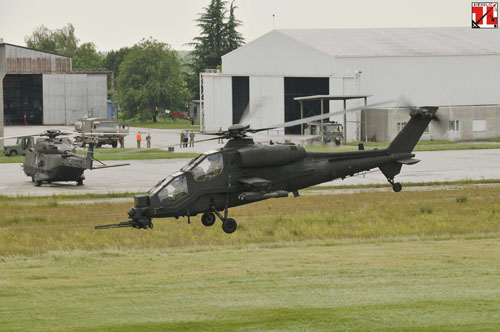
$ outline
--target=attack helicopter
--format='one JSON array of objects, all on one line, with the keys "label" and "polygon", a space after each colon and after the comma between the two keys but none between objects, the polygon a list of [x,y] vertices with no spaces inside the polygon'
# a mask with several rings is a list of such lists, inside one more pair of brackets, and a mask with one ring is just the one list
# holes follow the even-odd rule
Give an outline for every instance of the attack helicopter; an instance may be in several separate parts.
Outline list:
[{"label": "attack helicopter", "polygon": [[[35,135],[4,137],[0,139],[17,138],[22,137],[41,136],[37,140],[34,148],[27,149],[24,161],[22,166],[25,174],[32,179],[32,181],[38,188],[43,182],[50,183],[60,181],[76,181],[77,185],[82,185],[85,178],[83,173],[87,169],[97,169],[129,165],[130,164],[107,165],[94,158],[93,154],[96,143],[95,139],[91,137],[86,138],[89,145],[89,148],[85,156],[76,154],[76,149],[69,137],[65,137],[72,134],[56,130],[46,130],[45,132]],[[100,162],[101,166],[96,167],[92,166],[94,161]]]},{"label": "attack helicopter", "polygon": [[[255,129],[239,124],[233,125],[221,133],[212,133],[218,137],[203,140],[224,138],[228,140],[223,148],[202,153],[178,171],[161,180],[144,195],[135,195],[134,205],[128,212],[130,221],[114,224],[95,226],[96,229],[131,227],[142,229],[153,228],[152,218],[158,218],[187,216],[190,223],[190,217],[202,214],[201,221],[204,226],[212,226],[217,218],[222,221],[222,231],[231,234],[237,229],[237,222],[232,218],[228,218],[228,208],[273,198],[286,197],[291,193],[297,198],[301,189],[339,178],[343,179],[378,167],[392,186],[395,193],[401,191],[402,185],[395,181],[395,176],[399,174],[403,165],[412,165],[418,162],[412,151],[431,120],[437,119],[436,114],[438,107],[429,107],[415,108],[411,107],[409,114],[411,118],[387,148],[378,150],[365,150],[361,144],[358,151],[346,152],[308,152],[303,147],[290,143],[269,145],[257,144],[247,134],[294,125],[346,112],[329,113],[265,128]],[[363,109],[358,108],[347,111]]]}]

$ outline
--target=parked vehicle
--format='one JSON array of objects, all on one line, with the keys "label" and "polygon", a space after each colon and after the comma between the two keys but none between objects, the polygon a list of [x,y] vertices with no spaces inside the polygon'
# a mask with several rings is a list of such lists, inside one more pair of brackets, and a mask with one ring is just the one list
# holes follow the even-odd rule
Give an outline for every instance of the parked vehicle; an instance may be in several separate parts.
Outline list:
[{"label": "parked vehicle", "polygon": [[25,155],[28,148],[33,148],[34,146],[34,139],[31,135],[30,137],[18,137],[15,145],[9,145],[4,146],[4,154],[7,156]]},{"label": "parked vehicle", "polygon": [[117,121],[98,118],[86,118],[75,122],[74,127],[76,132],[82,134],[75,137],[76,143],[82,146],[86,144],[85,136],[92,136],[96,137],[97,144],[96,147],[100,147],[103,145],[108,144],[115,148],[117,147],[121,138],[126,136],[129,132],[129,127],[124,125],[119,125]]}]

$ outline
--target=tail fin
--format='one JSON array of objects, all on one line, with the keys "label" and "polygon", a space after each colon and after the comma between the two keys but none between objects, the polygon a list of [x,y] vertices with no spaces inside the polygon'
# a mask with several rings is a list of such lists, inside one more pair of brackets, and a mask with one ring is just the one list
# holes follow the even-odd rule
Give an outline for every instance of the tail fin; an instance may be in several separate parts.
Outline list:
[{"label": "tail fin", "polygon": [[417,109],[412,109],[410,113],[411,119],[404,127],[391,143],[387,149],[392,153],[407,153],[411,152],[419,140],[428,125],[433,118],[439,107],[424,107]]}]

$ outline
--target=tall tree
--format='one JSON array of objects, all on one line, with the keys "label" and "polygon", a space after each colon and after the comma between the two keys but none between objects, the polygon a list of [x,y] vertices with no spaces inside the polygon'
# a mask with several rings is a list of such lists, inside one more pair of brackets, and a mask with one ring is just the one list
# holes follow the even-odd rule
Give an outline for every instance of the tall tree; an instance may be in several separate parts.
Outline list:
[{"label": "tall tree", "polygon": [[138,116],[142,118],[150,118],[155,115],[154,110],[157,105],[160,110],[166,108],[179,111],[185,110],[191,97],[181,73],[181,63],[177,53],[170,48],[167,44],[159,42],[153,39],[147,39],[133,46],[125,57],[119,68],[119,74],[117,78],[118,96],[121,107],[128,117]]},{"label": "tall tree", "polygon": [[35,29],[31,35],[25,37],[25,40],[27,47],[44,51],[56,53],[68,56],[73,56],[77,51],[79,39],[75,35],[75,27],[69,22],[66,27],[52,31],[43,25]]},{"label": "tall tree", "polygon": [[104,59],[104,67],[110,71],[114,72],[115,76],[115,78],[118,77],[120,64],[121,64],[130,50],[131,49],[127,47],[123,47],[116,51],[113,50],[107,53],[106,57]]},{"label": "tall tree", "polygon": [[225,26],[224,35],[224,55],[236,49],[244,44],[244,39],[241,33],[237,31],[237,28],[242,25],[242,22],[236,18],[234,12],[238,7],[234,5],[234,1],[232,1],[230,7],[228,20]]},{"label": "tall tree", "polygon": [[192,43],[187,44],[195,48],[191,55],[193,59],[191,63],[192,74],[189,80],[191,91],[198,97],[199,73],[205,69],[215,69],[221,65],[221,56],[237,48],[242,45],[244,41],[242,35],[235,29],[242,24],[236,18],[234,12],[237,7],[231,2],[228,21],[226,17],[227,12],[226,8],[227,2],[223,0],[212,0],[208,6],[203,8],[204,10],[196,21],[197,25],[200,29],[200,35],[194,38]]}]

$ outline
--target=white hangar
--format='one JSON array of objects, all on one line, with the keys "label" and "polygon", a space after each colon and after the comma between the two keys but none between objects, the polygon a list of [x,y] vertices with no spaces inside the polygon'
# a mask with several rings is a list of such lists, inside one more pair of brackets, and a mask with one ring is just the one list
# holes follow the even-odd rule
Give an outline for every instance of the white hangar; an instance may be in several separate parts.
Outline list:
[{"label": "white hangar", "polygon": [[[402,95],[418,106],[440,106],[440,115],[449,122],[449,131],[436,132],[432,126],[423,138],[470,139],[500,136],[500,90],[497,85],[500,75],[500,32],[495,29],[489,30],[457,27],[451,28],[332,29],[294,29],[274,30],[222,57],[222,71],[202,73],[200,81],[201,110],[200,119],[202,130],[208,131],[217,130],[239,122],[246,109],[250,110],[243,122],[257,128],[300,118],[299,103],[292,98],[313,95],[340,95],[369,94],[368,104],[397,99]],[[397,102],[388,105],[384,112],[367,112],[367,133],[362,131],[360,111],[348,115],[347,140],[359,139],[366,135],[378,140],[392,139],[408,116],[395,110],[400,106]],[[325,108],[325,112],[344,108],[342,101],[330,101]],[[310,106],[305,116],[319,113],[319,106]],[[299,134],[300,127],[286,129],[286,133]],[[347,101],[347,107],[362,105],[360,101]]]}]

